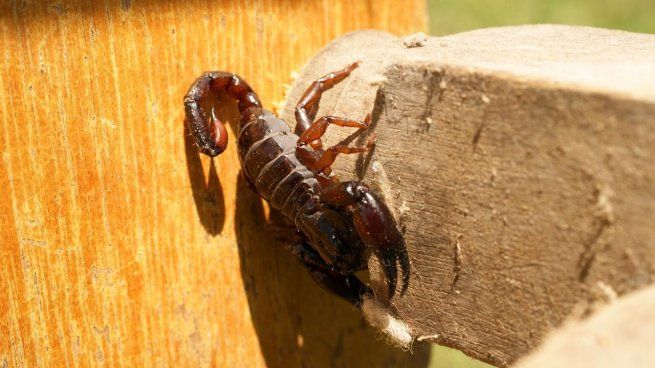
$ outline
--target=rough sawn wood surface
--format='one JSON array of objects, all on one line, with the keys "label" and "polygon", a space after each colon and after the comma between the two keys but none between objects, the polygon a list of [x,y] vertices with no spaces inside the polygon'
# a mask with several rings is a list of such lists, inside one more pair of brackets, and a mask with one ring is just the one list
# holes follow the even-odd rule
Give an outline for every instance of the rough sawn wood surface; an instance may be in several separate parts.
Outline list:
[{"label": "rough sawn wood surface", "polygon": [[[313,79],[358,59],[364,63],[349,79],[325,95],[319,113],[360,119],[372,111],[377,144],[371,154],[339,159],[335,167],[340,178],[362,178],[382,193],[395,210],[405,232],[412,265],[412,278],[407,294],[390,302],[390,311],[408,324],[415,336],[459,349],[472,356],[503,367],[538,345],[547,332],[559,325],[575,307],[589,308],[615,292],[619,295],[650,283],[655,273],[655,133],[655,36],[580,27],[556,26],[526,26],[482,30],[406,44],[401,39],[382,32],[357,32],[339,38],[324,49],[304,69],[288,95],[285,116],[293,122],[293,108],[301,93]],[[328,129],[328,144],[348,136],[354,131],[335,127]],[[379,298],[383,299],[384,287],[372,261],[372,276]],[[357,137],[353,143],[363,143],[364,137]]]}]

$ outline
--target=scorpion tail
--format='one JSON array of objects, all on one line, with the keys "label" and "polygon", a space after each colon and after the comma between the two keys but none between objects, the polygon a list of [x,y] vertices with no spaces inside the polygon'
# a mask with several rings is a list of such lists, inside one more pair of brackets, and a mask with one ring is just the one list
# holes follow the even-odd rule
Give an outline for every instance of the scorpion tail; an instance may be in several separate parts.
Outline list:
[{"label": "scorpion tail", "polygon": [[186,120],[190,130],[201,152],[211,157],[217,156],[225,150],[228,141],[226,130],[222,122],[215,117],[212,110],[212,116],[208,117],[201,104],[209,95],[214,95],[223,89],[231,97],[238,101],[239,111],[243,114],[249,107],[261,107],[261,103],[257,95],[243,79],[236,74],[217,71],[215,72],[207,72],[193,82],[184,99]]}]

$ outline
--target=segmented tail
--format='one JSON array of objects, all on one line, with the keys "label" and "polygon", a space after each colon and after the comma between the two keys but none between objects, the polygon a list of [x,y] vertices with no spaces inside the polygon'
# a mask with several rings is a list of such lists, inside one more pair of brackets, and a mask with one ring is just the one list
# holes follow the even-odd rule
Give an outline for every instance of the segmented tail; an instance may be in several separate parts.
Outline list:
[{"label": "segmented tail", "polygon": [[210,118],[201,106],[201,102],[206,98],[222,90],[226,91],[228,95],[238,101],[238,109],[243,114],[249,107],[262,107],[258,96],[242,78],[233,73],[215,71],[205,73],[192,84],[184,98],[186,120],[190,130],[201,152],[211,157],[217,156],[225,150],[228,142],[227,132],[224,125],[214,114],[213,108]]}]

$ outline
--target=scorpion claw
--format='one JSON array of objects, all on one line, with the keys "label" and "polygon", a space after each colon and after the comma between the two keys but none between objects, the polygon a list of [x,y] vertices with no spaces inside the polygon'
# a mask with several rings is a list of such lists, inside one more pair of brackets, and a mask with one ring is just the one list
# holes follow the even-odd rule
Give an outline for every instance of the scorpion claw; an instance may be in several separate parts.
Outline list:
[{"label": "scorpion claw", "polygon": [[398,282],[398,271],[400,267],[401,281],[401,295],[407,290],[410,274],[410,262],[403,237],[390,210],[383,201],[373,194],[367,186],[359,182],[350,181],[339,183],[325,189],[320,198],[322,202],[338,207],[346,207],[351,214],[355,230],[361,241],[379,258],[387,282],[389,299],[394,296]]},{"label": "scorpion claw", "polygon": [[401,296],[405,293],[407,289],[409,284],[410,268],[410,264],[409,257],[407,251],[403,247],[403,250],[397,253],[398,258],[398,262],[400,266],[402,274],[402,279]]},{"label": "scorpion claw", "polygon": [[390,298],[394,295],[397,283],[397,273],[396,256],[391,252],[380,252],[378,256],[382,264],[383,271],[387,280],[388,294]]},{"label": "scorpion claw", "polygon": [[402,295],[406,292],[409,282],[410,272],[409,274],[410,264],[408,254],[404,246],[381,250],[374,252],[382,264],[382,268],[387,281],[388,293],[390,299],[395,293],[398,282],[398,272],[400,269],[401,283],[401,287],[400,294]]}]

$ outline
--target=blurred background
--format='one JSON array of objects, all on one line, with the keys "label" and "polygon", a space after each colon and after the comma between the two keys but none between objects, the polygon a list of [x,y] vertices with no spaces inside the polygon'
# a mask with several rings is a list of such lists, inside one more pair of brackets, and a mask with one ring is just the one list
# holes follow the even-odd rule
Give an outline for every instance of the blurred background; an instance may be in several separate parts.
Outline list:
[{"label": "blurred background", "polygon": [[[452,34],[481,28],[540,23],[579,25],[646,33],[655,33],[655,0],[525,0],[521,1],[509,0],[428,0],[429,24],[430,34],[436,36]],[[458,351],[435,345],[432,350],[430,368],[446,367],[469,368],[490,366],[466,356]]]},{"label": "blurred background", "polygon": [[428,0],[430,31],[431,35],[445,35],[480,28],[523,24],[544,23],[582,25],[646,33],[655,33],[655,1],[651,0],[530,0],[517,1],[507,0]]}]

